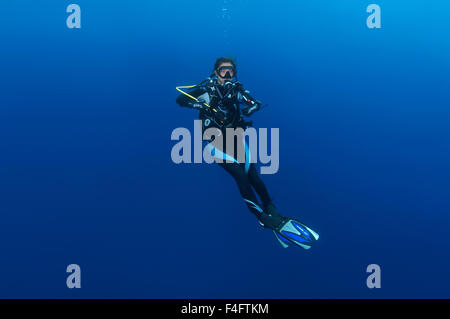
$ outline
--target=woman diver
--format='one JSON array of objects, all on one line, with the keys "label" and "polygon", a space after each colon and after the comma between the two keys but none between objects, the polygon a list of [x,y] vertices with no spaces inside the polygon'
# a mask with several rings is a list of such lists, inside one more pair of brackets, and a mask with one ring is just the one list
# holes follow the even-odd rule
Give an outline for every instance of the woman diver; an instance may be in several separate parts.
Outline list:
[{"label": "woman diver", "polygon": [[[178,91],[182,93],[176,100],[177,104],[183,107],[198,109],[203,131],[209,128],[214,128],[220,130],[222,136],[226,137],[225,128],[237,129],[241,127],[244,131],[251,123],[244,120],[243,116],[249,117],[261,108],[261,102],[253,98],[236,79],[237,70],[235,62],[231,59],[222,57],[216,60],[213,74],[198,85],[177,87]],[[225,137],[220,146],[215,145],[211,148],[213,156],[228,160],[217,161],[219,165],[233,177],[248,208],[258,219],[261,225],[272,230],[278,240],[283,247],[288,247],[288,244],[294,244],[308,250],[314,241],[318,239],[318,234],[305,225],[298,221],[281,215],[276,209],[263,182],[257,172],[255,165],[248,160],[248,150],[245,146],[245,163],[240,162],[233,157],[239,147],[234,143],[235,152],[231,155],[225,152],[227,143]],[[260,206],[253,189],[257,193],[262,203]],[[189,93],[182,90],[188,88]],[[243,145],[247,143],[242,139]],[[240,105],[245,105],[241,110]]]}]

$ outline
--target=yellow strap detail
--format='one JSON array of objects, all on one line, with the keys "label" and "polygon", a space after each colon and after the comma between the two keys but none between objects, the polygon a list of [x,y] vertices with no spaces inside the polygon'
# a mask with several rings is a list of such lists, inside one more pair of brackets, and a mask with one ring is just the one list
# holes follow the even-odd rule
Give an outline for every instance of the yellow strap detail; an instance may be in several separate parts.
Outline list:
[{"label": "yellow strap detail", "polygon": [[[198,85],[192,85],[188,86],[180,86],[176,87],[176,90],[187,96],[192,99],[196,101],[197,102],[201,102],[198,99],[191,95],[181,90],[181,89],[192,88],[196,87]],[[200,103],[202,103],[213,110],[215,112],[217,112],[217,110],[209,105],[209,104],[202,102]]]}]

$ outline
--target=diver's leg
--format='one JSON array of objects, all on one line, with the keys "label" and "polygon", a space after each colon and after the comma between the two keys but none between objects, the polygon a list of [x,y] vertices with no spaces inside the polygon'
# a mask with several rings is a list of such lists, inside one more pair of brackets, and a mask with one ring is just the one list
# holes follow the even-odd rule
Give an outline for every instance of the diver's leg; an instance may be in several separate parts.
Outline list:
[{"label": "diver's leg", "polygon": [[259,218],[263,211],[262,207],[259,204],[256,196],[251,186],[250,181],[247,174],[246,175],[245,169],[242,165],[235,163],[230,163],[225,162],[221,163],[217,163],[222,167],[234,178],[239,189],[239,191],[245,202],[249,210]]},{"label": "diver's leg", "polygon": [[251,163],[249,168],[248,175],[250,183],[253,187],[260,198],[265,208],[269,206],[270,203],[271,205],[271,199],[264,183],[261,179],[257,172],[255,164]]},{"label": "diver's leg", "polygon": [[255,189],[263,204],[263,210],[264,214],[261,215],[259,219],[266,227],[273,228],[277,226],[286,219],[285,217],[278,212],[271,199],[264,183],[258,174],[256,168],[256,166],[252,163],[249,168],[248,173],[249,180],[253,188]]}]

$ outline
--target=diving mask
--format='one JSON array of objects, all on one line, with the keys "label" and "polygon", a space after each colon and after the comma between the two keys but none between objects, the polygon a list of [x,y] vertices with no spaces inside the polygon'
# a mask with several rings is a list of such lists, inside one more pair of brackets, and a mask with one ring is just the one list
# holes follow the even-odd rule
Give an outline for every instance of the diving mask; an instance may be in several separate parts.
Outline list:
[{"label": "diving mask", "polygon": [[217,74],[222,78],[227,79],[231,79],[235,76],[236,72],[234,67],[230,66],[223,66],[217,69]]}]

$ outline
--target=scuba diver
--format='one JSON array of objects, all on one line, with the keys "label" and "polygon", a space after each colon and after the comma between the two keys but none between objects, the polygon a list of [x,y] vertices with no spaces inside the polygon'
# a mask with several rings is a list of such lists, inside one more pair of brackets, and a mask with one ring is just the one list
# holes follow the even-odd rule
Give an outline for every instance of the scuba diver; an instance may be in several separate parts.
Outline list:
[{"label": "scuba diver", "polygon": [[[202,122],[202,132],[209,128],[217,128],[222,136],[226,136],[225,132],[226,128],[236,129],[241,127],[244,131],[247,127],[252,126],[252,122],[245,121],[243,116],[249,117],[255,112],[261,109],[262,103],[254,98],[250,94],[237,79],[237,71],[235,62],[230,58],[221,58],[216,60],[212,75],[205,80],[196,85],[188,86],[180,86],[176,88],[181,93],[175,102],[180,106],[199,110],[199,118]],[[281,245],[285,248],[290,244],[295,244],[307,250],[319,238],[318,234],[302,223],[294,219],[283,216],[278,212],[271,199],[265,185],[258,174],[254,163],[250,163],[250,154],[245,139],[241,139],[245,150],[245,162],[236,160],[236,158],[225,152],[227,142],[225,137],[220,147],[210,142],[209,144],[212,156],[223,159],[217,163],[233,177],[237,184],[240,193],[249,210],[255,215],[263,227],[271,229]],[[254,191],[258,194],[263,205],[259,203]],[[234,143],[235,151],[233,155],[236,154],[236,143]],[[189,88],[189,92],[182,91]]]}]

